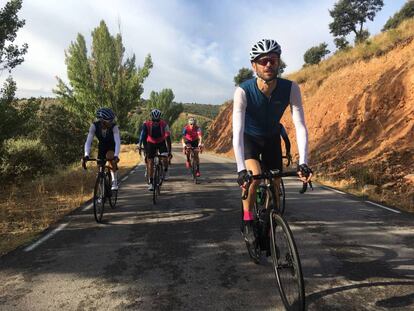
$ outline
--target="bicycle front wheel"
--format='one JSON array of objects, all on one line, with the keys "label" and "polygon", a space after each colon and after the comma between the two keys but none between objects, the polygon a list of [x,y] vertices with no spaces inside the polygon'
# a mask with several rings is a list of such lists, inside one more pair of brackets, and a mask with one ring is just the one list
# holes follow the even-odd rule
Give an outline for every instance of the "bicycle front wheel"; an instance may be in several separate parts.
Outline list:
[{"label": "bicycle front wheel", "polygon": [[286,310],[305,310],[305,298],[304,281],[299,256],[293,237],[292,233],[286,221],[277,212],[272,211],[270,215],[271,228],[271,246],[272,262],[280,295]]},{"label": "bicycle front wheel", "polygon": [[105,180],[102,176],[98,176],[98,177],[95,184],[94,192],[93,205],[94,211],[94,215],[96,222],[100,223],[102,220],[103,215],[104,211],[105,199]]},{"label": "bicycle front wheel", "polygon": [[280,194],[279,192],[280,198],[280,214],[282,215],[284,214],[286,202],[285,189],[284,183],[282,177],[280,180]]}]

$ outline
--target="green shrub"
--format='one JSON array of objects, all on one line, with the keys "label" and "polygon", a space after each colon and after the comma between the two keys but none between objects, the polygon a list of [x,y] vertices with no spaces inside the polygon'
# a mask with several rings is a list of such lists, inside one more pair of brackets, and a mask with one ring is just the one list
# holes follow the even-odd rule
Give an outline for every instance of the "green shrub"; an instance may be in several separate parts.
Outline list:
[{"label": "green shrub", "polygon": [[42,144],[46,146],[55,160],[55,162],[64,165],[69,164],[81,158],[83,154],[83,147],[86,139],[87,129],[85,129],[84,124],[76,115],[70,112],[60,105],[52,105],[47,107],[43,107],[40,113],[39,137]]},{"label": "green shrub", "polygon": [[414,2],[413,0],[409,0],[401,9],[401,10],[394,14],[394,16],[390,17],[384,26],[382,30],[383,31],[384,31],[396,28],[401,24],[401,22],[414,16]]},{"label": "green shrub", "polygon": [[133,133],[131,133],[127,131],[122,131],[121,129],[120,133],[121,139],[121,143],[126,144],[136,144],[137,142],[138,136]]},{"label": "green shrub", "polygon": [[53,162],[51,161],[51,157],[46,147],[37,138],[37,140],[22,138],[13,138],[5,141],[2,146],[2,151],[0,161],[0,174],[7,180],[13,180],[17,178],[28,177],[32,177],[50,171],[53,167]]}]

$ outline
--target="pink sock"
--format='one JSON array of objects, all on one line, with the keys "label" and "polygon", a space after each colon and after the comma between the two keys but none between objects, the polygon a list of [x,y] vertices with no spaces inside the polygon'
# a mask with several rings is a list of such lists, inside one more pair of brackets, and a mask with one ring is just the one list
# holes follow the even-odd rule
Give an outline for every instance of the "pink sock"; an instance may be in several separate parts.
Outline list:
[{"label": "pink sock", "polygon": [[254,212],[248,211],[244,211],[243,218],[244,221],[249,221],[254,220],[253,213]]}]

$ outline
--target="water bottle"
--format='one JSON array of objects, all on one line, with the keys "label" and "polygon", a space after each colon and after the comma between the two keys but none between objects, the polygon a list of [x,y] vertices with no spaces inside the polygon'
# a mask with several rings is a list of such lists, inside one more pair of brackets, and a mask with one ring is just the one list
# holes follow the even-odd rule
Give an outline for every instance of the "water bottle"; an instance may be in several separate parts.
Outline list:
[{"label": "water bottle", "polygon": [[256,189],[256,203],[259,205],[263,205],[265,200],[265,189],[262,185],[258,185],[260,186]]}]

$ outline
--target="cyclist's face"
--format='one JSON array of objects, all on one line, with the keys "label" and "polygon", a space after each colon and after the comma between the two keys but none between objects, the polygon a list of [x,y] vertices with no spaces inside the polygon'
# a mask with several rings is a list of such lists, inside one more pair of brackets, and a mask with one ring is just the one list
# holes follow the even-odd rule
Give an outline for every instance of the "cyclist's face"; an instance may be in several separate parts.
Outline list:
[{"label": "cyclist's face", "polygon": [[102,119],[102,123],[104,127],[105,128],[109,128],[112,124],[112,122],[111,121],[103,120]]},{"label": "cyclist's face", "polygon": [[252,66],[258,77],[266,81],[270,81],[276,78],[277,77],[280,59],[279,55],[275,53],[270,53],[262,56],[256,60],[252,63]]}]

